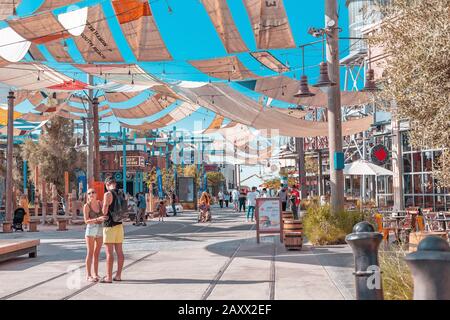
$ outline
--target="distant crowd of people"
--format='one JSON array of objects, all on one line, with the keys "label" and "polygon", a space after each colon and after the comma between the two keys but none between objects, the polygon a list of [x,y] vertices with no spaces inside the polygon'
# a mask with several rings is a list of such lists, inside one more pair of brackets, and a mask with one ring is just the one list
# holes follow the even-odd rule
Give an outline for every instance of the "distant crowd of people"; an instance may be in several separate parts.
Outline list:
[{"label": "distant crowd of people", "polygon": [[[254,222],[254,214],[256,206],[256,198],[263,198],[272,197],[271,193],[265,188],[258,190],[258,187],[253,187],[249,190],[245,188],[239,188],[228,191],[218,191],[217,197],[220,208],[228,208],[230,204],[233,206],[235,212],[246,212],[246,222]],[[289,188],[287,187],[283,187],[273,193],[273,197],[278,197],[281,201],[282,211],[285,211],[289,209],[293,212],[295,220],[298,218],[300,203],[300,194],[298,186],[294,185]]]}]

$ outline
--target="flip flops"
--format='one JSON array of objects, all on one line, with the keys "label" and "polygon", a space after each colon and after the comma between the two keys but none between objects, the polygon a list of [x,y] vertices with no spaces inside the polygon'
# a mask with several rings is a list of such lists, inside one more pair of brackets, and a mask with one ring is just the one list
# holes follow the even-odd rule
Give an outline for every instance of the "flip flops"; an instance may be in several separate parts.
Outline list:
[{"label": "flip flops", "polygon": [[103,278],[98,282],[103,283],[111,283],[114,281],[107,281],[106,278]]}]

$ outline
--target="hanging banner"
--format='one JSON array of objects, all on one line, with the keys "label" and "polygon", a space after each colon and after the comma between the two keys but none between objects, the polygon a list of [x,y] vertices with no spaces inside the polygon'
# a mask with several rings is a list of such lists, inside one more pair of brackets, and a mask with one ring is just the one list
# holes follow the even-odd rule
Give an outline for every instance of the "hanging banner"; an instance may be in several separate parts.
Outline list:
[{"label": "hanging banner", "polygon": [[163,190],[162,174],[160,169],[158,166],[156,169],[157,179],[158,195],[161,200],[164,197]]}]

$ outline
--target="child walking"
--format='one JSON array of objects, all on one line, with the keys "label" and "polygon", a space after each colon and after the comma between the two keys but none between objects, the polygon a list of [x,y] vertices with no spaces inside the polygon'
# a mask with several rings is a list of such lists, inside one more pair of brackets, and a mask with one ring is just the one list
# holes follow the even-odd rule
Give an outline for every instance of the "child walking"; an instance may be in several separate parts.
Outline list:
[{"label": "child walking", "polygon": [[164,222],[164,217],[168,216],[167,215],[167,212],[164,200],[160,201],[156,209],[157,209],[158,213],[159,220],[157,221],[161,221]]}]

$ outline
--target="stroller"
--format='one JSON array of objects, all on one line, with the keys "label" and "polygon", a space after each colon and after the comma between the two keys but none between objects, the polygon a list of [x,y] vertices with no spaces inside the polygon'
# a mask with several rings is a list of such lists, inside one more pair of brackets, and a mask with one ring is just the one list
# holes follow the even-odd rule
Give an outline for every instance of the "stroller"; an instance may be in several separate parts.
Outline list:
[{"label": "stroller", "polygon": [[12,228],[15,230],[13,231],[24,231],[23,229],[23,225],[24,217],[26,213],[24,209],[22,208],[17,208],[14,213]]}]

